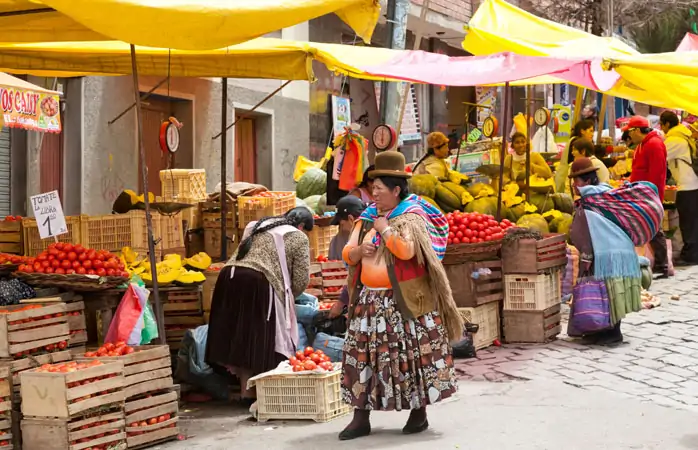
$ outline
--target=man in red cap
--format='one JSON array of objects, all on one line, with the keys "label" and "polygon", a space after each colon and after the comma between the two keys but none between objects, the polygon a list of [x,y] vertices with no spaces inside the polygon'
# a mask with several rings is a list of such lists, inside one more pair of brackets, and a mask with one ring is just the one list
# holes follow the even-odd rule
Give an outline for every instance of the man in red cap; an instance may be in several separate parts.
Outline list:
[{"label": "man in red cap", "polygon": [[[650,128],[648,120],[640,116],[633,116],[624,128],[623,132],[627,131],[632,142],[637,146],[634,153],[630,182],[644,181],[652,183],[657,187],[659,196],[663,203],[666,182],[667,166],[667,151],[662,137],[655,131]],[[650,243],[652,247],[655,261],[654,272],[660,273],[662,278],[669,277],[666,238],[661,228]]]}]

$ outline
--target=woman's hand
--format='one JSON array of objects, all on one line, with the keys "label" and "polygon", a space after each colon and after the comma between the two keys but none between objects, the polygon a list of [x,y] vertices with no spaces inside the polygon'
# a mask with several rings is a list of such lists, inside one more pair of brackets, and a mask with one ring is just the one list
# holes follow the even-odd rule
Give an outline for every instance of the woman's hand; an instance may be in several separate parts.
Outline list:
[{"label": "woman's hand", "polygon": [[376,252],[376,248],[374,244],[372,242],[368,241],[369,242],[365,242],[359,247],[360,249],[362,258],[369,257],[369,258],[373,256]]},{"label": "woman's hand", "polygon": [[342,302],[338,301],[336,301],[332,306],[329,312],[329,318],[333,319],[342,315],[344,306]]},{"label": "woman's hand", "polygon": [[379,233],[383,233],[384,230],[389,227],[389,225],[388,220],[384,217],[380,217],[375,220],[374,225],[374,229]]}]

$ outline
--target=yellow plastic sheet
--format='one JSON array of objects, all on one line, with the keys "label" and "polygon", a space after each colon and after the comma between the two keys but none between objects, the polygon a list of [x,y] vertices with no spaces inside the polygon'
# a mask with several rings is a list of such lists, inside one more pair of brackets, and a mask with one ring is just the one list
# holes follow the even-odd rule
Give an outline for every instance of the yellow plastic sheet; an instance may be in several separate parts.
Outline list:
[{"label": "yellow plastic sheet", "polygon": [[328,14],[334,13],[354,30],[358,36],[369,42],[380,14],[379,0],[114,0],[0,0],[0,42],[34,42],[118,40],[144,46],[197,50],[221,48],[239,43]]},{"label": "yellow plastic sheet", "polygon": [[[508,51],[523,55],[536,56],[560,56],[582,58],[602,58],[615,61],[634,61],[640,56],[638,52],[620,40],[613,38],[595,36],[580,30],[543,19],[514,6],[503,0],[484,0],[468,24],[463,46],[466,50],[475,55],[484,55]],[[695,111],[698,107],[698,87],[691,87],[692,79],[666,72],[660,82],[648,67],[624,70],[622,63],[615,68],[621,78],[614,87],[604,92],[610,95],[663,107]],[[512,84],[536,84],[559,83],[559,79],[552,77],[540,77]],[[657,60],[662,59],[661,55],[653,55]]]}]

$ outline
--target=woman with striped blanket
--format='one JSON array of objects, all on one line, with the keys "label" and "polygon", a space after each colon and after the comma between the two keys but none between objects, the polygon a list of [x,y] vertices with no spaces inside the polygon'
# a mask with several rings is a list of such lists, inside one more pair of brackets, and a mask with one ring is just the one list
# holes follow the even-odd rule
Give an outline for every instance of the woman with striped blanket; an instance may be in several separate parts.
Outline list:
[{"label": "woman with striped blanket", "polygon": [[574,187],[582,198],[578,203],[573,222],[570,231],[570,239],[579,252],[580,264],[579,275],[604,281],[609,296],[610,316],[613,328],[585,336],[585,342],[590,344],[611,345],[622,343],[621,320],[629,313],[641,310],[641,279],[640,266],[631,237],[630,224],[625,229],[594,208],[588,206],[601,196],[612,190],[610,185],[599,183],[597,169],[589,158],[582,158],[574,161],[571,167],[569,177],[574,180]]},{"label": "woman with striped blanket", "polygon": [[408,193],[404,156],[398,152],[388,151],[376,156],[375,169],[368,175],[374,180],[373,195],[376,203],[367,208],[356,223],[349,241],[343,252],[343,258],[349,266],[349,325],[344,348],[342,390],[343,399],[354,407],[353,421],[338,435],[341,441],[367,436],[371,431],[369,411],[391,411],[412,410],[404,430],[405,434],[420,433],[428,428],[426,407],[449,397],[456,391],[456,379],[449,340],[461,339],[463,324],[452,297],[452,293],[441,260],[444,254],[449,225],[442,213],[419,197]]}]

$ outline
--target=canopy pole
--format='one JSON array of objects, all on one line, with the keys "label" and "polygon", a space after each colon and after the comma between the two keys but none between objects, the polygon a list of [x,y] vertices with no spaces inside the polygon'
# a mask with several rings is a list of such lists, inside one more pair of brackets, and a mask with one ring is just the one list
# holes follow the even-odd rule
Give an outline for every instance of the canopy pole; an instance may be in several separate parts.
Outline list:
[{"label": "canopy pole", "polygon": [[[406,108],[407,99],[412,88],[412,83],[406,81],[401,100],[399,113],[397,119],[396,133],[398,137],[395,144],[395,150],[399,144],[399,138],[404,115]],[[423,1],[420,13],[420,20],[417,26],[415,42],[414,41],[413,50],[419,50],[421,46],[421,42],[423,35],[423,25],[425,24],[430,4],[430,0],[423,0]]]},{"label": "canopy pole", "polygon": [[144,199],[148,242],[149,260],[152,274],[153,294],[155,312],[158,329],[158,337],[159,343],[163,344],[166,342],[164,326],[164,315],[162,306],[159,296],[159,289],[156,264],[155,246],[153,236],[152,218],[149,198],[148,179],[148,170],[143,136],[142,113],[139,87],[138,82],[138,75],[135,46],[130,43],[130,48],[132,68],[132,74],[137,122],[137,129],[142,182],[144,191]]},{"label": "canopy pole", "polygon": [[[606,94],[602,94],[602,100],[601,105],[599,110],[598,127],[596,141],[597,144],[600,144],[604,127],[604,123],[606,116],[607,105],[609,96]],[[609,135],[610,137],[610,132]]]},{"label": "canopy pole", "polygon": [[220,196],[221,206],[221,246],[220,261],[227,261],[227,170],[227,117],[228,89],[227,78],[222,78],[222,90],[221,123],[221,192]]},{"label": "canopy pole", "polygon": [[502,134],[502,139],[500,153],[499,178],[498,189],[497,217],[496,217],[497,221],[501,221],[503,183],[504,167],[504,163],[506,156],[507,141],[506,136],[506,131],[509,126],[508,118],[510,117],[509,112],[511,91],[509,82],[506,82],[504,89],[504,100],[503,109],[502,126],[501,130]]},{"label": "canopy pole", "polygon": [[525,114],[527,135],[526,138],[525,179],[525,187],[526,201],[530,203],[530,187],[531,165],[531,134],[532,130],[531,123],[533,104],[534,100],[532,94],[533,89],[530,85],[526,87],[526,99]]},{"label": "canopy pole", "polygon": [[[555,175],[556,192],[564,192],[569,169],[568,157],[571,151],[570,144],[572,137],[571,135],[562,154],[562,158]],[[573,114],[573,119],[572,123],[574,127],[581,115],[582,104],[584,96],[584,89],[578,86],[576,96]]]},{"label": "canopy pole", "polygon": [[[253,112],[269,100],[275,95],[291,83],[292,80],[288,80],[274,91],[268,95],[263,99],[251,108],[248,112],[249,113]],[[236,125],[239,120],[243,118],[243,116],[241,116],[231,124],[224,128],[226,132]],[[216,135],[211,139],[215,140],[223,134],[223,131]]]}]

